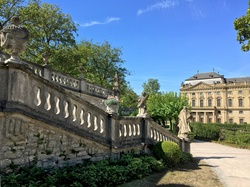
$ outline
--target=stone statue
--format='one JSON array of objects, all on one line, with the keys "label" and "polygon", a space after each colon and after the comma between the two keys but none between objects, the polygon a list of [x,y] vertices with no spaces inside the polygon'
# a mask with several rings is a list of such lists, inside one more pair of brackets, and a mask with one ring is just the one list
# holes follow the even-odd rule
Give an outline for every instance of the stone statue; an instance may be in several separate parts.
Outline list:
[{"label": "stone statue", "polygon": [[119,104],[119,98],[117,96],[109,95],[106,100],[103,101],[106,106],[106,111],[107,113],[112,115],[113,114],[118,114]]},{"label": "stone statue", "polygon": [[142,92],[141,96],[138,100],[138,104],[137,107],[139,111],[138,110],[138,115],[136,116],[141,117],[146,117],[148,116],[147,111],[146,102],[148,98],[148,95],[144,92]]},{"label": "stone statue", "polygon": [[187,110],[185,106],[184,106],[182,110],[181,111],[178,116],[179,118],[179,123],[178,125],[179,129],[178,136],[180,139],[188,141],[188,133],[191,132],[190,126],[189,125],[191,116],[189,112]]},{"label": "stone statue", "polygon": [[0,31],[0,46],[5,49],[12,56],[3,63],[14,62],[20,63],[20,59],[18,55],[23,52],[26,48],[29,37],[29,33],[27,29],[23,27],[19,26],[20,22],[20,21],[19,17],[15,16],[14,15],[11,19],[11,25],[7,26]]}]

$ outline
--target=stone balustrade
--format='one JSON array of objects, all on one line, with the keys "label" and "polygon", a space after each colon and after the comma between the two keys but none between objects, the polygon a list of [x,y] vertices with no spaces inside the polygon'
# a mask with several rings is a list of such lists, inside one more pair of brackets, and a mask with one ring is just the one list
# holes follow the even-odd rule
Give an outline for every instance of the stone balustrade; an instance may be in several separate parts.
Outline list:
[{"label": "stone balustrade", "polygon": [[45,79],[55,83],[65,88],[76,92],[83,93],[97,97],[103,98],[107,98],[108,95],[113,95],[113,91],[102,87],[95,84],[90,83],[83,79],[79,79],[71,77],[55,71],[50,68],[47,66],[43,66],[29,62],[23,61],[21,62],[24,64],[29,68],[36,74],[44,78]]},{"label": "stone balustrade", "polygon": [[[146,145],[154,144],[159,141],[168,140],[177,143],[183,150],[187,150],[181,140],[156,123],[151,118],[137,117],[123,117],[109,114],[100,107],[92,104],[85,98],[72,93],[72,90],[81,90],[81,92],[92,93],[93,97],[104,97],[109,91],[97,86],[81,80],[71,78],[38,65],[31,65],[26,62],[26,66],[22,64],[17,64],[9,62],[7,65],[0,62],[0,83],[1,87],[0,92],[0,131],[0,144],[7,153],[0,154],[0,159],[9,161],[7,162],[0,162],[0,167],[12,162],[27,163],[31,153],[41,152],[38,158],[41,163],[51,164],[55,164],[55,162],[48,153],[53,153],[57,160],[66,161],[59,158],[63,155],[67,158],[81,160],[82,156],[88,159],[93,158],[98,159],[111,158],[120,153],[126,151],[133,149],[144,151]],[[18,155],[7,158],[5,155],[15,154],[14,149],[18,149],[18,153],[24,155],[21,160]],[[43,147],[36,144],[41,136],[47,138],[43,143]],[[87,147],[80,146],[84,140]],[[66,135],[56,135],[57,131]],[[47,131],[45,125],[49,125],[50,127]],[[27,125],[31,120],[33,125]],[[104,105],[103,104],[100,98],[100,105]],[[71,141],[71,135],[75,140]],[[67,140],[65,144],[62,139]],[[36,128],[36,123],[40,126]],[[99,148],[94,149],[95,145]],[[19,114],[12,119],[14,115]],[[73,144],[67,143],[69,141]],[[32,142],[26,143],[32,140]]]}]

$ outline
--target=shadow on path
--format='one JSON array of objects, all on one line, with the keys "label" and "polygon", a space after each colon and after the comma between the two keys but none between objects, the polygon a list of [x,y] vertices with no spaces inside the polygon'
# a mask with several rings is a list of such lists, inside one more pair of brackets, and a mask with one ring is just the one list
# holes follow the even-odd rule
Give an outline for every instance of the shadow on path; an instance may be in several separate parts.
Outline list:
[{"label": "shadow on path", "polygon": [[204,157],[206,156],[202,157],[194,157],[194,158],[199,160],[206,159],[219,159],[230,158],[234,158],[236,157],[232,157],[222,156],[223,157],[217,156]]}]

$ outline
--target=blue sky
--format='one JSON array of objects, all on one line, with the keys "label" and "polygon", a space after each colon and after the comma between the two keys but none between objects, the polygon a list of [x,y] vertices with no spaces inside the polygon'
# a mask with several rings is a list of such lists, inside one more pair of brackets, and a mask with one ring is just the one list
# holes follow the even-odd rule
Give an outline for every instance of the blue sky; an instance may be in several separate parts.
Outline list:
[{"label": "blue sky", "polygon": [[250,52],[242,52],[240,44],[236,40],[236,34],[233,23],[235,19],[245,14],[248,7],[248,0],[242,0],[238,1],[234,0],[134,0],[132,1],[118,0],[42,0],[45,2],[58,5],[64,13],[70,14],[74,22],[79,23],[78,32],[78,41],[85,39],[89,40],[93,39],[94,43],[102,43],[107,40],[112,46],[121,48],[123,52],[122,58],[126,61],[123,66],[127,68],[132,74],[127,79],[134,91],[139,95],[143,91],[142,84],[150,78],[158,79],[161,86],[161,91],[167,92],[172,91],[179,92],[181,82],[195,74],[199,71],[200,73],[213,71],[218,72],[227,78],[234,77],[250,76]]}]

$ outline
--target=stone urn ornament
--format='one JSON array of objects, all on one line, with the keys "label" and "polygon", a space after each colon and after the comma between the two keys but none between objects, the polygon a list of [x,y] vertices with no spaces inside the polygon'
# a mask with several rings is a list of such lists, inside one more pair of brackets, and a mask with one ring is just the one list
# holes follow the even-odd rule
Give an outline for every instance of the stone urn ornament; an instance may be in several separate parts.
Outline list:
[{"label": "stone urn ornament", "polygon": [[11,25],[9,25],[4,28],[0,31],[0,46],[6,50],[10,55],[10,58],[4,61],[5,65],[6,64],[9,62],[21,63],[21,61],[19,55],[20,54],[26,49],[28,40],[29,38],[29,33],[27,29],[21,26],[19,26],[20,22],[20,20],[18,16],[13,16],[10,21],[11,23]]}]

